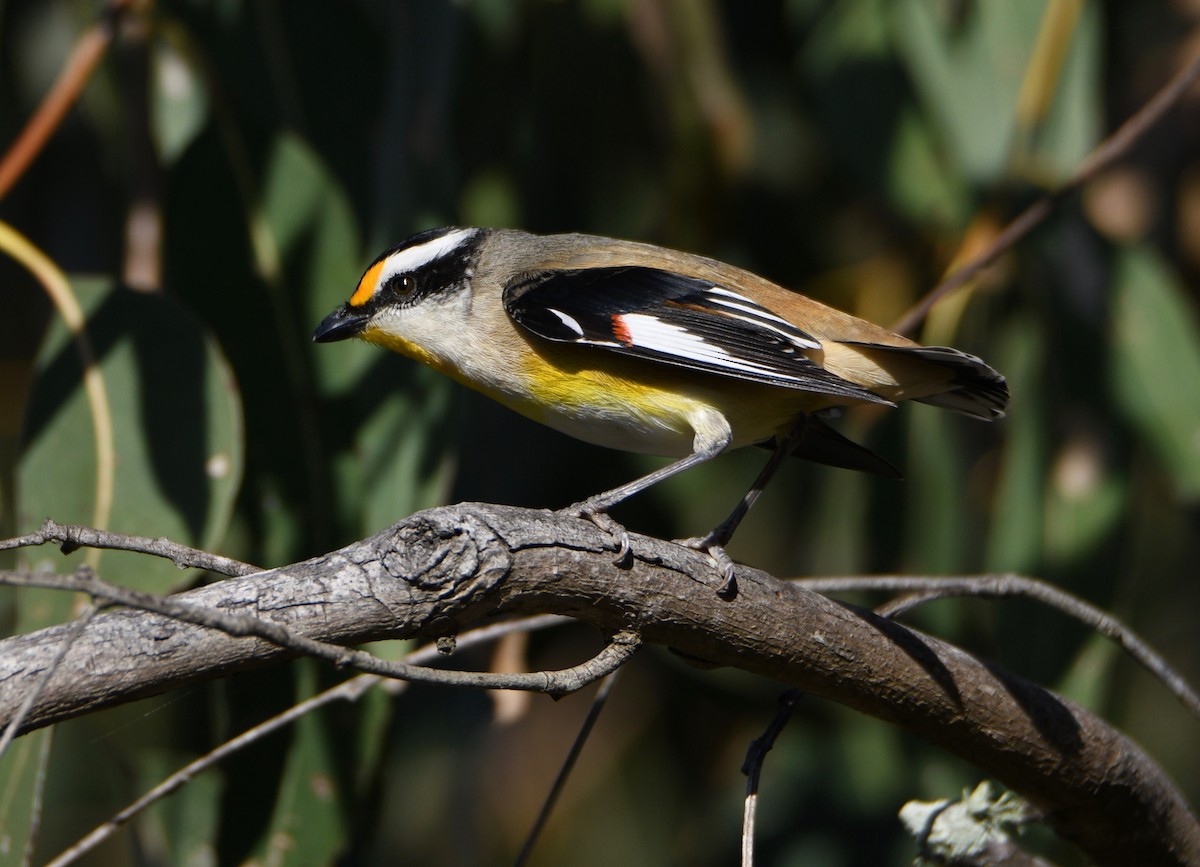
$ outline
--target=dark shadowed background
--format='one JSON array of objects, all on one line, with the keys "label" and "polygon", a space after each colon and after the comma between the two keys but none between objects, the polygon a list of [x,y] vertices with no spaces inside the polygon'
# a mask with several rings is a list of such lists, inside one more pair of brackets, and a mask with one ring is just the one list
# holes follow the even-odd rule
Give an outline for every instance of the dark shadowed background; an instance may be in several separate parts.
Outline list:
[{"label": "dark shadowed background", "polygon": [[[0,536],[31,531],[46,517],[187,542],[269,567],[295,561],[372,533],[422,507],[462,499],[556,508],[633,478],[659,462],[582,445],[518,417],[415,364],[366,345],[311,345],[311,332],[381,249],[431,225],[456,224],[609,234],[714,255],[886,326],[1039,195],[1067,180],[1091,149],[1200,48],[1197,3],[925,0],[340,2],[158,0],[129,10],[76,108],[0,204],[0,217],[56,262],[86,315],[112,413],[112,453],[98,453],[76,351],[41,287],[7,255],[0,257]],[[1200,113],[1193,93],[1131,151],[970,287],[939,305],[915,337],[978,353],[1010,378],[1010,418],[990,426],[918,406],[850,411],[841,426],[903,468],[903,484],[793,462],[782,472],[730,547],[735,558],[783,575],[1016,571],[1050,580],[1121,616],[1190,678],[1200,678],[1200,353],[1195,292],[1200,271]],[[189,784],[92,856],[94,864],[486,864],[512,861],[586,709],[589,696],[527,698],[506,723],[489,696],[422,687],[315,716]],[[737,859],[745,749],[773,715],[778,685],[735,672],[699,670],[652,648],[627,667],[534,857],[535,864],[731,864]],[[6,833],[18,848],[31,834],[21,809],[46,777],[35,859],[40,864],[190,758],[343,675],[306,662],[147,700],[22,739],[0,767]],[[908,864],[914,851],[895,814],[907,799],[953,797],[980,778],[975,769],[845,708],[806,699],[766,763],[759,825],[761,864]],[[941,601],[910,620],[1109,717],[1169,770],[1194,803],[1200,798],[1200,744],[1194,718],[1106,641],[1029,602]],[[12,0],[0,5],[0,147],[15,139],[102,8],[93,1]],[[616,514],[633,529],[665,536],[696,536],[724,515],[766,456],[747,448],[646,492]],[[138,557],[36,551],[0,565],[64,570],[89,555],[107,579],[163,592],[207,579]],[[6,634],[66,619],[69,599],[4,590],[0,618]],[[600,646],[582,627],[533,637],[525,666],[570,665]]]}]

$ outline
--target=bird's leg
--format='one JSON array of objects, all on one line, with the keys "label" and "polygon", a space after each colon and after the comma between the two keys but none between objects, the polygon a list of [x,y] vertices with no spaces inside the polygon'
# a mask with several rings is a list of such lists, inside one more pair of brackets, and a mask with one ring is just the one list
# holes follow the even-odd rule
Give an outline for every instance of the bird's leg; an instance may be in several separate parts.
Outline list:
[{"label": "bird's leg", "polygon": [[705,536],[679,541],[684,545],[707,553],[717,566],[724,579],[718,594],[727,595],[731,592],[734,582],[734,564],[725,549],[739,525],[784,461],[799,444],[803,438],[807,425],[807,416],[802,416],[785,434],[778,438],[774,451],[747,492],[727,517]]},{"label": "bird's leg", "polygon": [[628,533],[623,526],[607,513],[610,509],[632,496],[659,482],[713,458],[724,450],[729,444],[731,437],[726,428],[725,435],[715,438],[697,436],[692,454],[618,487],[562,509],[562,513],[575,517],[586,518],[611,536],[618,549],[614,562],[618,565],[624,563],[631,551]]}]

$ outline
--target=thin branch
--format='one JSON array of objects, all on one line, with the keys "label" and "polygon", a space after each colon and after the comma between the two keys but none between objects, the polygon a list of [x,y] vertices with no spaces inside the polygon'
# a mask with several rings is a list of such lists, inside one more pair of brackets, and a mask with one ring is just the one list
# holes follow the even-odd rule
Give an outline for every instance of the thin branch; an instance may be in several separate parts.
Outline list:
[{"label": "thin branch", "polygon": [[131,0],[110,0],[98,21],[78,39],[60,75],[24,128],[0,161],[0,200],[4,197],[25,172],[60,125],[63,119],[82,93],[108,48],[116,28],[117,20],[133,5]]},{"label": "thin branch", "polygon": [[894,618],[922,604],[945,598],[967,596],[986,598],[1022,597],[1038,601],[1075,619],[1113,641],[1159,680],[1195,717],[1200,718],[1200,696],[1175,669],[1131,629],[1103,610],[1045,581],[1012,574],[995,574],[963,577],[865,576],[798,579],[794,582],[814,592],[831,593],[854,591],[901,592],[908,594],[875,610],[882,616]]},{"label": "thin branch", "polygon": [[[73,863],[112,836],[142,811],[179,789],[193,778],[250,745],[289,725],[307,714],[338,701],[356,702],[371,687],[381,684],[395,695],[407,689],[407,683],[362,673],[297,704],[234,737],[170,775],[133,802],[73,844],[48,863],[45,867],[61,867]],[[457,647],[463,649],[486,643],[516,632],[529,632],[574,622],[569,618],[553,615],[545,615],[488,626],[469,631],[458,637]],[[405,660],[413,664],[429,663],[443,656],[438,644],[428,644],[406,655]]]},{"label": "thin branch", "polygon": [[[33,687],[27,691],[25,698],[14,714],[11,723],[6,726],[0,736],[0,759],[2,759],[16,734],[20,730],[35,704],[41,696],[47,685],[69,650],[82,634],[85,628],[100,608],[93,600],[72,624],[68,632],[64,635],[57,652]],[[83,566],[82,568],[90,573],[90,567]]]},{"label": "thin branch", "polygon": [[1200,53],[1085,158],[1073,176],[1062,186],[1038,199],[1009,224],[984,250],[948,275],[895,323],[893,330],[901,334],[909,334],[917,328],[938,301],[970,282],[1048,217],[1066,197],[1080,188],[1129,152],[1133,145],[1152,127],[1158,123],[1200,77]]},{"label": "thin branch", "polygon": [[[167,600],[225,612],[253,613],[287,626],[289,631],[343,646],[387,638],[448,636],[494,616],[556,612],[591,624],[607,635],[635,628],[646,643],[676,648],[682,655],[751,672],[881,718],[972,763],[1044,810],[1048,824],[1102,865],[1181,865],[1200,863],[1200,824],[1176,785],[1139,747],[1088,710],[931,636],[745,567],[737,568],[738,597],[723,601],[713,594],[709,558],[679,546],[631,533],[634,555],[624,570],[613,569],[609,538],[589,522],[547,512],[481,504],[464,504],[419,513],[375,536],[309,561],[208,585]],[[173,688],[292,658],[294,651],[137,611],[120,610],[96,616],[61,666],[25,724],[29,729]],[[0,640],[0,720],[6,721],[58,649],[66,625]]]},{"label": "thin branch", "polygon": [[229,576],[242,576],[261,571],[259,567],[171,541],[163,537],[154,538],[125,534],[78,525],[60,524],[48,518],[37,532],[0,541],[0,551],[56,543],[60,544],[65,555],[83,547],[127,551],[147,554],[168,559],[181,569],[196,568]]},{"label": "thin branch", "polygon": [[0,584],[62,590],[85,593],[101,604],[117,604],[223,632],[232,637],[256,637],[301,655],[324,660],[338,667],[413,682],[469,688],[520,690],[545,693],[557,697],[573,693],[613,672],[627,661],[640,646],[640,638],[631,631],[618,631],[596,656],[578,665],[562,670],[525,673],[495,673],[437,669],[380,659],[372,654],[300,635],[275,622],[248,615],[234,614],[185,602],[178,597],[165,597],[112,584],[90,575],[53,575],[0,572]]},{"label": "thin branch", "polygon": [[[800,690],[792,689],[781,694],[778,709],[765,731],[749,745],[742,769],[747,778],[747,789],[744,804],[744,814],[742,834],[742,867],[753,867],[754,857],[754,838],[757,815],[758,792],[762,769],[767,755],[790,718],[795,706],[804,695]],[[873,610],[881,616],[888,616],[881,607]]]},{"label": "thin branch", "polygon": [[600,714],[604,708],[618,675],[619,671],[613,671],[600,682],[597,692],[586,716],[528,834],[520,851],[514,861],[514,867],[522,867],[526,864],[552,810],[555,805]]},{"label": "thin branch", "polygon": [[754,834],[756,822],[759,782],[765,758],[789,720],[796,705],[803,695],[799,689],[789,689],[780,695],[778,709],[765,731],[750,744],[741,770],[747,777],[747,783],[742,834],[742,867],[754,867]]}]

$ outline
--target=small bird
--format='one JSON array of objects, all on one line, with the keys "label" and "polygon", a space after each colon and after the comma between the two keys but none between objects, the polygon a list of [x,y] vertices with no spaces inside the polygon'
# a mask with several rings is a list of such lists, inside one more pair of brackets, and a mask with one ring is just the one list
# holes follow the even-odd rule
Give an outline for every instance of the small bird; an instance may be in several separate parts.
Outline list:
[{"label": "small bird", "polygon": [[709,258],[641,243],[580,234],[539,235],[505,229],[443,228],[420,233],[381,254],[367,269],[349,300],[319,323],[313,341],[328,342],[357,337],[418,360],[526,416],[576,438],[605,447],[678,458],[672,464],[567,508],[568,513],[588,518],[615,536],[621,561],[629,554],[628,535],[607,511],[645,488],[727,451],[749,445],[768,445],[775,450],[761,474],[727,519],[706,536],[685,542],[708,553],[724,576],[723,592],[733,588],[733,562],[723,550],[739,523],[786,455],[898,479],[897,469],[881,457],[837,433],[824,419],[844,406],[915,400],[989,421],[1003,417],[1008,399],[1006,380],[979,358],[949,347],[927,347],[777,285],[750,272]]}]

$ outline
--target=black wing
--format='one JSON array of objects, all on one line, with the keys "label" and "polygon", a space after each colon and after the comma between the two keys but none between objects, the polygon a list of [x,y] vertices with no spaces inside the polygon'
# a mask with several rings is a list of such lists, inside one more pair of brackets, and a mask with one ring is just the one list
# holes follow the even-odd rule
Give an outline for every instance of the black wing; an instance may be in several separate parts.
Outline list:
[{"label": "black wing", "polygon": [[517,277],[504,288],[503,303],[508,314],[519,326],[547,340],[586,345],[715,375],[890,405],[889,401],[820,367],[801,351],[822,346],[812,336],[748,298],[711,282],[656,268],[634,266],[549,271]]}]

